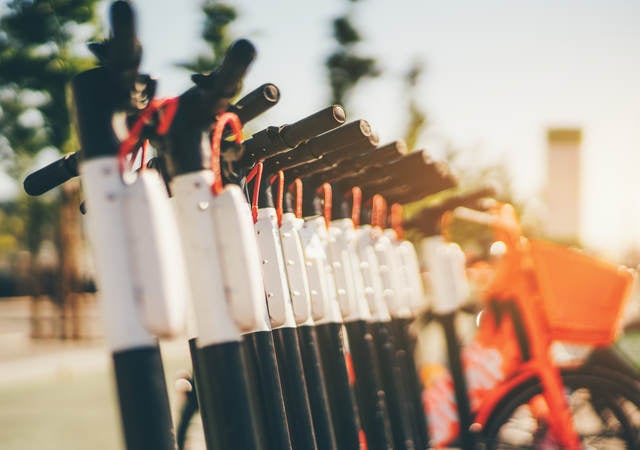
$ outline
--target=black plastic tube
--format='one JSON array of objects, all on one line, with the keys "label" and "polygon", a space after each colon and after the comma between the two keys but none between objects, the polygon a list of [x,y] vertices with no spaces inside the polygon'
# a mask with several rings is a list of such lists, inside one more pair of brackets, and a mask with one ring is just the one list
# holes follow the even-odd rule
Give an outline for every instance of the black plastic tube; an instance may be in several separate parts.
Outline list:
[{"label": "black plastic tube", "polygon": [[175,441],[168,396],[163,367],[159,346],[151,346],[114,352],[113,359],[118,396],[125,441],[127,450],[175,450]]},{"label": "black plastic tube", "polygon": [[[189,347],[192,365],[192,374],[193,386],[196,396],[198,405],[198,409],[203,425],[203,430],[205,437],[205,441],[208,448],[214,448],[215,443],[213,434],[209,428],[205,424],[209,423],[207,415],[207,408],[203,408],[200,406],[205,401],[206,395],[202,395],[208,384],[202,380],[206,380],[206,376],[202,375],[202,370],[199,364],[199,353],[197,347],[197,338],[191,338],[189,341]],[[188,429],[188,424],[182,424],[182,430],[178,429],[177,441],[179,448],[186,438],[186,434]]]},{"label": "black plastic tube", "polygon": [[367,322],[362,319],[345,323],[356,379],[356,395],[358,402],[358,407],[364,430],[367,437],[368,446],[369,450],[388,450],[393,448],[393,440],[386,396],[381,378],[378,359],[374,337]]},{"label": "black plastic tube", "polygon": [[439,314],[435,316],[442,327],[446,341],[448,361],[452,377],[460,427],[460,435],[461,447],[465,449],[472,449],[476,448],[476,442],[475,435],[470,429],[473,422],[473,417],[471,411],[467,385],[461,354],[461,344],[456,332],[455,323],[456,312],[444,314]]},{"label": "black plastic tube", "polygon": [[289,426],[292,446],[297,450],[317,450],[316,439],[304,372],[297,331],[296,327],[283,327],[272,330],[273,335],[280,377]]},{"label": "black plastic tube", "polygon": [[260,448],[259,423],[255,417],[257,412],[253,410],[253,405],[247,380],[247,368],[240,341],[232,341],[198,348],[198,374],[201,378],[199,386],[204,387],[199,395],[202,400],[200,407],[206,411],[204,427],[208,428],[215,443],[213,448],[228,448],[252,450]]},{"label": "black plastic tube", "polygon": [[403,370],[394,339],[391,331],[389,322],[373,322],[371,326],[376,345],[376,349],[380,363],[381,378],[386,396],[395,450],[414,450],[418,449],[415,442],[407,389],[404,378]]},{"label": "black plastic tube", "polygon": [[272,333],[268,331],[260,331],[246,334],[243,337],[244,350],[248,360],[249,374],[249,379],[253,379],[257,389],[261,407],[261,413],[265,426],[269,450],[292,450],[292,446],[289,433],[289,425],[286,412]]},{"label": "black plastic tube", "polygon": [[415,341],[410,332],[411,318],[392,318],[391,325],[393,335],[395,339],[398,357],[402,365],[403,381],[407,387],[407,392],[408,404],[410,408],[410,416],[413,420],[414,434],[418,448],[423,449],[427,447],[429,442],[427,421],[422,402],[423,387],[418,377],[418,373],[414,357],[415,351]]},{"label": "black plastic tube", "polygon": [[350,362],[350,354],[345,350],[343,329],[343,325],[338,323],[328,323],[315,326],[322,360],[332,419],[339,450],[357,450],[361,449],[360,442],[363,436],[354,389],[355,378]]},{"label": "black plastic tube", "polygon": [[303,325],[298,327],[298,336],[302,358],[307,389],[311,410],[318,450],[337,450],[338,448],[332,420],[325,378],[319,350],[319,346],[315,326],[311,325]]}]

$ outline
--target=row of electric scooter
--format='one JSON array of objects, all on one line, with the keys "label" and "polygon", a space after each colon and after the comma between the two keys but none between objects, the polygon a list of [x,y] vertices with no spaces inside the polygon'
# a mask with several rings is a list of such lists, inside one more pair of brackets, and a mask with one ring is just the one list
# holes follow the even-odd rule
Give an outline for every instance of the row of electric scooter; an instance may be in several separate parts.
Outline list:
[{"label": "row of electric scooter", "polygon": [[[525,244],[510,206],[492,202],[487,213],[483,199],[494,194],[486,189],[452,196],[405,219],[401,207],[458,185],[445,163],[435,161],[424,151],[409,151],[401,140],[382,145],[367,120],[347,121],[344,108],[336,104],[290,124],[268,127],[244,138],[242,126],[278,103],[279,89],[267,83],[234,102],[257,51],[247,39],[233,42],[220,66],[210,73],[193,75],[194,86],[175,98],[155,99],[156,80],[138,72],[141,55],[131,3],[124,0],[111,4],[111,37],[89,46],[100,62],[97,67],[78,74],[71,83],[76,126],[82,150],[68,155],[27,177],[24,190],[36,196],[79,174],[82,184],[87,232],[93,251],[107,342],[112,354],[126,449],[199,448],[188,440],[194,417],[201,418],[205,449],[334,450],[409,450],[456,444],[465,448],[499,448],[512,397],[530,392],[518,405],[536,405],[531,444],[554,441],[561,448],[581,448],[582,436],[574,424],[565,389],[610,390],[597,407],[596,419],[616,417],[615,438],[638,445],[635,417],[616,406],[621,397],[629,404],[627,389],[636,372],[619,370],[625,382],[613,388],[588,370],[598,363],[584,363],[573,386],[547,354],[559,322],[535,298],[557,299],[557,279],[531,270],[530,258],[541,263],[566,253],[554,247]],[[492,226],[510,251],[490,270],[485,295],[490,309],[473,346],[461,353],[455,330],[455,315],[468,296],[464,253],[441,236],[455,211],[464,218]],[[183,335],[188,322],[194,389],[174,431],[158,339]],[[415,318],[426,315],[440,320],[447,335],[450,376],[433,383],[421,379],[415,361]],[[627,272],[598,265],[610,277],[594,278],[605,293],[606,308],[622,308],[631,281]],[[406,226],[422,234],[421,259],[403,231]],[[607,345],[616,333],[604,332],[585,343]],[[427,305],[422,271],[428,268],[432,303]],[[439,408],[454,397],[454,409]],[[540,286],[524,282],[535,276]]]}]

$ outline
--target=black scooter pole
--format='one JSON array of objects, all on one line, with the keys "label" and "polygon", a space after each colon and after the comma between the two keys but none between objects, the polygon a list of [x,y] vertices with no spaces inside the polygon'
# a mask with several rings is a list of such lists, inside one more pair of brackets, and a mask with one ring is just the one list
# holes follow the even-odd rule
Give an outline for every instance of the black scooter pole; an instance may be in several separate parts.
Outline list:
[{"label": "black scooter pole", "polygon": [[299,232],[305,220],[296,217],[292,205],[292,194],[284,191],[284,176],[281,172],[272,180],[276,181],[273,192],[278,204],[282,206],[280,221],[280,235],[286,266],[287,276],[298,333],[299,344],[301,353],[307,389],[317,443],[319,450],[338,450],[335,432],[330,410],[329,399],[319,347],[315,324],[311,312],[311,296],[304,253]]},{"label": "black scooter pole", "polygon": [[316,450],[317,446],[298,339],[298,334],[289,289],[273,199],[268,177],[264,176],[261,180],[254,179],[253,183],[261,182],[259,191],[257,219],[255,225],[257,239],[260,250],[267,302],[269,308],[274,344],[291,438],[293,448],[304,450]]},{"label": "black scooter pole", "polygon": [[[195,356],[196,386],[208,448],[233,448],[251,450],[264,448],[264,437],[255,411],[247,373],[247,362],[241,346],[241,332],[254,325],[257,313],[245,305],[249,319],[237,313],[238,303],[247,302],[259,291],[259,282],[254,279],[241,286],[248,299],[241,299],[236,292],[224,287],[234,283],[233,275],[224,271],[242,264],[242,257],[251,252],[250,222],[243,227],[243,217],[249,215],[241,193],[232,189],[213,195],[211,189],[214,174],[205,155],[209,154],[209,130],[219,114],[229,106],[229,99],[236,94],[241,80],[255,55],[254,47],[248,41],[240,40],[231,46],[221,66],[208,76],[195,75],[191,78],[197,85],[180,95],[175,116],[166,134],[158,138],[158,147],[167,164],[185,251],[198,324],[198,336]],[[238,245],[235,254],[225,247],[231,240]],[[233,224],[233,232],[228,230],[229,222]],[[257,263],[254,272],[260,275]]]},{"label": "black scooter pole", "polygon": [[[102,60],[103,66],[83,72],[71,80],[76,123],[85,157],[80,169],[85,193],[96,207],[89,221],[89,231],[99,268],[98,281],[106,307],[105,323],[107,342],[111,349],[125,442],[127,450],[173,450],[175,446],[170,410],[160,351],[157,341],[144,328],[138,319],[129,315],[136,308],[133,296],[126,288],[131,280],[119,279],[119,271],[111,265],[121,263],[126,250],[118,240],[123,236],[112,236],[111,225],[117,225],[117,216],[122,214],[117,201],[108,202],[109,194],[119,189],[120,177],[116,170],[116,157],[120,143],[112,126],[112,120],[117,113],[132,113],[129,101],[130,90],[137,76],[141,48],[135,36],[134,14],[127,2],[114,2],[111,7],[112,37],[101,45],[108,57]],[[105,241],[108,235],[114,237],[113,241]],[[91,177],[96,173],[101,173],[99,177]]]},{"label": "black scooter pole", "polygon": [[[372,286],[368,286],[362,275],[362,265],[357,255],[356,235],[351,222],[351,256],[352,276],[357,277],[355,299],[361,306],[352,309],[354,313],[348,317],[343,317],[347,338],[355,375],[355,391],[358,404],[358,409],[369,449],[375,449],[386,450],[394,447],[386,395],[381,375],[379,358],[371,325],[375,318],[371,317],[371,307],[365,299],[365,292],[371,293]],[[305,202],[308,210],[315,209],[317,214],[324,203],[322,198],[316,198],[308,195]],[[307,190],[313,194],[316,190]],[[343,219],[343,215],[336,218]]]}]

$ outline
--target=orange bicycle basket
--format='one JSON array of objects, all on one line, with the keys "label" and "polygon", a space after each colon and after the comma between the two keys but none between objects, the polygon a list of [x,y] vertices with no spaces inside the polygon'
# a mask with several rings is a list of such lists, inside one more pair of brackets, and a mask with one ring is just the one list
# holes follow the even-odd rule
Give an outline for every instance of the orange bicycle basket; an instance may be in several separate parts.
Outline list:
[{"label": "orange bicycle basket", "polygon": [[618,334],[620,319],[633,282],[633,277],[629,270],[603,261],[578,251],[545,241],[531,240],[529,249],[534,264],[534,268],[542,299],[542,307],[548,322],[551,340],[590,345],[608,345],[614,342]]}]

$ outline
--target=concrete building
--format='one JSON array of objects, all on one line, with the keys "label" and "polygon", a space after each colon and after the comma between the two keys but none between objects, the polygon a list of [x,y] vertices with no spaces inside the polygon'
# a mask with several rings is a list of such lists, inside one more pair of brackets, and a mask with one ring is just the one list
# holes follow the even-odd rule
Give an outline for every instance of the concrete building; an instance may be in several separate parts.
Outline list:
[{"label": "concrete building", "polygon": [[547,208],[546,233],[549,238],[565,242],[577,242],[580,236],[581,168],[581,153],[582,131],[578,128],[549,128],[547,132],[547,177],[546,202]]}]

